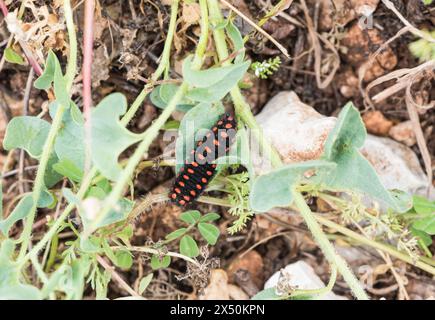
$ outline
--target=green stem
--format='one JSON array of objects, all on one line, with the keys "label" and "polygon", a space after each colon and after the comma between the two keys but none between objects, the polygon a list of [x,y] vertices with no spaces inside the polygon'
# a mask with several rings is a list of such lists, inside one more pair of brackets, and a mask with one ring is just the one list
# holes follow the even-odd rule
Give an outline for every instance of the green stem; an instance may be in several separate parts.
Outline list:
[{"label": "green stem", "polygon": [[171,47],[176,27],[178,7],[179,5],[179,0],[173,0],[171,6],[171,13],[170,22],[168,28],[168,33],[166,39],[164,49],[161,58],[161,62],[155,72],[151,78],[152,81],[157,81],[162,73],[165,72],[165,78],[167,78],[168,73],[170,66],[170,57]]},{"label": "green stem", "polygon": [[64,10],[66,22],[68,33],[70,48],[70,53],[68,59],[68,63],[65,76],[67,83],[67,91],[70,92],[73,84],[74,79],[76,75],[77,67],[77,40],[73,18],[72,8],[71,7],[70,0],[64,0]]},{"label": "green stem", "polygon": [[[278,167],[282,166],[282,162],[280,157],[276,150],[269,143],[264,136],[261,128],[256,121],[252,113],[249,105],[245,100],[237,84],[230,92],[234,105],[236,113],[251,130],[255,135],[266,157],[269,156],[273,166]],[[222,63],[223,66],[231,64],[231,60],[227,59],[229,55],[225,32],[222,28],[213,28],[213,36],[219,59]],[[207,0],[210,14],[210,22],[214,25],[219,24],[223,19],[223,17],[217,0]]]},{"label": "green stem", "polygon": [[361,284],[342,257],[337,254],[334,247],[329,241],[314,217],[303,196],[298,191],[294,190],[293,195],[295,200],[295,204],[303,217],[308,228],[328,261],[331,265],[335,265],[357,299],[362,300],[367,300],[369,299]]},{"label": "green stem", "polygon": [[[22,242],[20,249],[19,259],[23,258],[27,250],[30,240],[33,223],[36,215],[37,207],[44,185],[44,178],[47,167],[48,161],[51,155],[56,137],[62,123],[63,115],[66,109],[66,106],[59,105],[54,118],[46,141],[44,145],[43,152],[40,159],[33,190],[33,205],[27,218],[25,221],[25,225],[21,236]],[[77,51],[77,45],[75,27],[72,18],[72,11],[69,0],[64,0],[64,8],[70,44],[70,53],[68,62],[67,72],[65,76],[67,80],[67,90],[70,91],[76,71]]]},{"label": "green stem", "polygon": [[[159,250],[147,247],[144,247],[132,246],[126,248],[130,251],[133,251],[146,253],[158,255],[162,253]],[[195,266],[200,266],[200,264],[195,260],[191,258],[181,254],[173,252],[166,252],[165,255],[180,258],[191,263],[197,265]],[[120,246],[113,246],[112,249],[123,249],[126,247]]]},{"label": "green stem", "polygon": [[413,260],[410,256],[395,249],[394,247],[371,240],[357,233],[327,219],[316,214],[316,220],[320,222],[321,224],[333,229],[350,238],[355,240],[360,243],[378,249],[391,255],[401,260],[406,262],[434,275],[435,275],[435,261],[429,258],[422,257],[418,260]]},{"label": "green stem", "polygon": [[205,53],[207,48],[208,40],[209,26],[208,15],[207,0],[199,0],[201,20],[200,24],[201,28],[201,33],[200,38],[197,45],[196,54],[192,63],[192,69],[198,69],[202,66]]},{"label": "green stem", "polygon": [[22,242],[21,244],[19,258],[22,258],[25,254],[27,250],[30,240],[31,236],[32,228],[35,218],[37,209],[37,205],[39,201],[42,191],[45,185],[44,182],[44,178],[46,170],[52,151],[54,144],[55,139],[60,128],[62,123],[63,116],[65,109],[64,105],[59,105],[54,118],[46,141],[44,145],[43,152],[40,159],[38,168],[35,180],[32,194],[33,204],[31,208],[30,212],[25,221],[23,231],[21,235]]},{"label": "green stem", "polygon": [[314,296],[319,296],[320,299],[322,295],[331,292],[335,284],[337,276],[337,270],[336,266],[332,265],[331,275],[328,283],[326,287],[321,288],[317,289],[303,290],[296,290],[292,293],[290,294],[289,298],[293,298],[299,296],[305,295]]}]

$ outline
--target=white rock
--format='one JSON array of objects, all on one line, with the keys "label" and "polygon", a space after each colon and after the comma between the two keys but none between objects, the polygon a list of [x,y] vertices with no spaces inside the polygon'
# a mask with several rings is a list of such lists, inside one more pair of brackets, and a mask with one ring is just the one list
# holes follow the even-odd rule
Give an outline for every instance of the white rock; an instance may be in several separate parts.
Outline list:
[{"label": "white rock", "polygon": [[[325,287],[325,285],[321,279],[316,275],[313,269],[310,265],[305,262],[301,260],[295,263],[286,266],[282,271],[287,273],[290,277],[289,278],[289,285],[298,289],[302,289],[309,290],[319,289]],[[278,283],[280,276],[280,270],[274,274],[267,280],[265,284],[264,289],[275,287]],[[326,300],[347,300],[346,297],[337,295],[333,292],[329,292],[319,297],[319,299]]]},{"label": "white rock", "polygon": [[[272,98],[256,118],[266,137],[278,151],[284,163],[288,164],[298,162],[317,159],[322,155],[326,138],[336,122],[336,117],[326,117],[318,113],[310,106],[303,103],[294,92],[284,91]],[[398,189],[413,194],[425,194],[428,186],[427,179],[414,152],[409,148],[388,138],[384,138],[368,135],[365,144],[361,150],[362,154],[371,162],[379,176],[381,181],[387,189]],[[254,159],[253,163],[257,173],[264,173],[270,169],[264,163]]]}]

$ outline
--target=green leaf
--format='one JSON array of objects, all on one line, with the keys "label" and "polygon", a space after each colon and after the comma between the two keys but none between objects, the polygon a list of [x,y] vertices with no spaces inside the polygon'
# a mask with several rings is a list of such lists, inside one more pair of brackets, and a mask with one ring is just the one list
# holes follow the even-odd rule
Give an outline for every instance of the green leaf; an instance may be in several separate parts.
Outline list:
[{"label": "green leaf", "polygon": [[20,267],[18,263],[12,260],[15,248],[13,241],[9,239],[7,239],[0,243],[0,300],[37,300],[43,298],[40,290],[33,286],[20,283],[21,276]]},{"label": "green leaf", "polygon": [[153,255],[151,259],[151,260],[150,264],[153,270],[156,270],[162,268],[166,268],[170,265],[171,261],[171,257],[169,256],[160,257],[159,255]]},{"label": "green leaf", "polygon": [[115,252],[116,259],[114,263],[115,263],[115,265],[122,269],[130,269],[133,263],[133,259],[131,253],[127,250],[119,250]]},{"label": "green leaf", "polygon": [[201,217],[201,215],[199,211],[195,210],[193,210],[184,212],[180,215],[180,219],[185,222],[189,224],[194,224],[199,221],[199,220]]},{"label": "green leaf", "polygon": [[53,187],[56,183],[62,180],[63,176],[56,172],[53,167],[55,164],[59,162],[59,160],[55,153],[52,153],[48,161],[46,170],[44,176],[44,182],[46,187],[49,188]]},{"label": "green leaf", "polygon": [[141,140],[141,136],[133,133],[126,129],[119,121],[119,117],[125,113],[127,108],[127,102],[125,97],[119,93],[114,93],[104,98],[92,112],[92,155],[93,163],[104,176],[109,179],[115,181],[117,180],[122,169],[118,162],[118,158],[123,151],[133,144]]},{"label": "green leaf", "polygon": [[201,221],[198,225],[198,227],[199,231],[206,241],[211,245],[215,245],[219,236],[219,229],[215,226],[211,224],[207,223],[202,223]]},{"label": "green leaf", "polygon": [[176,160],[177,158],[176,171],[178,172],[188,157],[195,144],[197,134],[200,134],[202,129],[206,129],[208,130],[217,122],[219,118],[224,112],[224,108],[221,103],[213,105],[206,103],[200,103],[187,112],[180,123],[179,132],[179,136],[176,142]]},{"label": "green leaf", "polygon": [[83,172],[78,168],[76,166],[73,162],[68,159],[64,159],[62,160],[61,160],[57,163],[53,165],[53,169],[57,172],[63,176],[64,176],[75,182],[79,182],[81,181],[83,176]]},{"label": "green leaf", "polygon": [[[108,214],[102,220],[97,223],[94,222],[96,221],[92,216],[93,212],[87,212],[81,205],[79,208],[79,212],[82,219],[85,231],[90,230],[94,231],[98,229],[115,223],[121,221],[125,220],[133,208],[134,202],[126,198],[122,198],[124,199],[119,200],[116,206],[110,210]],[[90,199],[94,199],[101,203],[101,201],[95,198],[87,198]]]},{"label": "green leaf", "polygon": [[245,55],[245,52],[244,41],[240,31],[239,30],[234,24],[231,20],[229,22],[226,27],[226,31],[233,44],[234,50],[235,52],[239,51],[240,52],[236,57],[234,61],[237,65],[237,63],[241,63],[244,59]]},{"label": "green leaf", "polygon": [[23,58],[11,48],[9,47],[5,49],[4,53],[4,57],[7,62],[15,64],[23,65],[25,62]]},{"label": "green leaf", "polygon": [[335,166],[335,164],[327,161],[318,160],[288,165],[261,176],[256,179],[253,184],[249,199],[252,210],[259,212],[265,212],[274,207],[281,206],[287,206],[291,204],[293,200],[292,191],[293,187],[304,180],[304,173],[309,172],[316,173],[326,170],[332,170]]},{"label": "green leaf", "polygon": [[435,201],[431,201],[421,196],[413,196],[413,206],[416,213],[421,214],[428,214],[435,213]]},{"label": "green leaf", "polygon": [[[179,87],[179,85],[173,84],[164,84],[158,86],[154,88],[150,95],[151,102],[157,107],[164,110],[172,98],[175,94]],[[177,104],[177,110],[182,112],[186,112],[193,107],[193,102],[188,99],[184,98]]]},{"label": "green leaf", "polygon": [[325,150],[322,159],[336,163],[337,165],[334,169],[311,179],[324,184],[332,189],[340,191],[345,190],[352,190],[369,195],[373,198],[381,201],[395,210],[402,212],[408,209],[401,206],[402,201],[398,202],[391,193],[384,188],[371,164],[362,156],[358,149],[363,146],[366,136],[366,131],[363,122],[359,113],[352,103],[348,103],[340,113],[336,126],[330,133],[325,144]]},{"label": "green leaf", "polygon": [[194,88],[189,90],[186,96],[190,99],[200,102],[206,102],[210,103],[221,100],[232,88],[236,86],[243,77],[250,65],[250,61],[234,64],[227,66],[211,68],[206,70],[199,70],[192,69],[192,56],[188,56],[183,63],[183,74],[184,80]]},{"label": "green leaf", "polygon": [[191,236],[187,235],[186,235],[181,238],[180,243],[180,253],[186,256],[191,257],[196,257],[200,254],[198,246],[196,242]]},{"label": "green leaf", "polygon": [[435,214],[431,214],[426,217],[414,222],[412,226],[417,230],[424,232],[427,234],[431,235],[435,235]]},{"label": "green leaf", "polygon": [[54,73],[55,71],[57,58],[55,54],[50,50],[47,57],[46,62],[45,68],[43,73],[34,83],[35,88],[42,90],[46,90],[50,88],[52,83],[54,79]]},{"label": "green leaf", "polygon": [[209,213],[205,215],[200,218],[200,222],[209,222],[214,221],[220,219],[220,215],[216,213]]},{"label": "green leaf", "polygon": [[181,228],[172,232],[167,235],[166,235],[165,239],[169,241],[176,239],[183,235],[187,230],[187,228]]},{"label": "green leaf", "polygon": [[5,150],[10,150],[16,148],[24,149],[31,157],[37,159],[41,156],[46,139],[47,139],[50,128],[50,124],[46,121],[36,117],[28,116],[20,116],[12,119],[9,123],[6,130],[3,146]]},{"label": "green leaf", "polygon": [[270,288],[268,288],[263,290],[259,292],[250,299],[254,300],[282,300],[282,296],[276,294],[276,288],[274,287]]},{"label": "green leaf", "polygon": [[141,279],[139,284],[138,293],[142,295],[145,291],[151,282],[153,278],[153,273],[151,273]]},{"label": "green leaf", "polygon": [[[63,124],[59,131],[55,142],[54,149],[58,158],[62,161],[65,160],[74,165],[77,170],[84,171],[85,151],[84,124],[83,116],[77,106],[72,102],[69,111],[64,113],[63,120]],[[53,118],[59,105],[56,101],[50,105],[49,109],[51,117]],[[80,183],[81,179],[77,181],[72,179],[72,180]]]},{"label": "green leaf", "polygon": [[0,221],[0,231],[7,237],[11,227],[18,221],[23,219],[26,218],[30,211],[33,205],[33,202],[32,195],[27,195],[21,199],[10,215],[5,219]]},{"label": "green leaf", "polygon": [[56,99],[56,101],[62,105],[66,108],[70,108],[70,102],[71,102],[68,90],[67,89],[67,82],[66,77],[63,76],[62,70],[59,62],[56,57],[55,64],[55,66],[53,82],[53,86]]},{"label": "green leaf", "polygon": [[431,245],[432,243],[432,237],[425,232],[417,229],[413,226],[412,225],[410,229],[412,234],[413,235],[419,238],[423,243],[426,247]]},{"label": "green leaf", "polygon": [[88,253],[92,254],[101,252],[103,242],[100,238],[92,236],[87,238],[81,237],[80,238],[80,250],[84,252],[84,253]]}]

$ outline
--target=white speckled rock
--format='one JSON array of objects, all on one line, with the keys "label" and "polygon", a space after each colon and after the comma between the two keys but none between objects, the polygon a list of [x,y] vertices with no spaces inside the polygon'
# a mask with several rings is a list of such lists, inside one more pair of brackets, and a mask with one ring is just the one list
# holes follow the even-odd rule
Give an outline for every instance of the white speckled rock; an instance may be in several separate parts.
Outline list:
[{"label": "white speckled rock", "polygon": [[[270,140],[279,153],[284,163],[288,164],[298,162],[317,159],[322,155],[326,138],[336,122],[336,117],[326,117],[318,113],[310,106],[303,103],[294,92],[284,91],[272,98],[256,118],[263,130],[266,138]],[[388,138],[384,138],[368,135],[365,144],[361,150],[362,154],[372,163],[386,189],[397,189],[414,194],[425,194],[428,186],[427,179],[414,152],[409,148]],[[263,173],[268,169],[255,160],[253,162],[257,173]]]},{"label": "white speckled rock", "polygon": [[[325,285],[321,279],[317,275],[314,270],[310,265],[305,262],[301,260],[295,263],[286,266],[283,271],[289,275],[289,285],[298,289],[303,289],[308,290],[319,289],[325,287]],[[275,287],[278,283],[280,276],[280,270],[272,275],[272,277],[267,280],[265,284],[264,289]],[[330,292],[318,297],[318,298],[324,300],[347,300],[346,297],[337,295],[332,292]]]}]

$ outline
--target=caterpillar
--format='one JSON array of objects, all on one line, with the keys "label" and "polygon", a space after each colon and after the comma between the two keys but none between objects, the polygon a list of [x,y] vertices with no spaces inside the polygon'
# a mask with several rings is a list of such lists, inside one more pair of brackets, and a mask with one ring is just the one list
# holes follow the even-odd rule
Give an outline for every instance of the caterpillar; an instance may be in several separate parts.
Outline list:
[{"label": "caterpillar", "polygon": [[196,145],[196,147],[191,151],[188,159],[180,170],[169,193],[169,197],[172,202],[180,206],[184,206],[192,202],[199,197],[204,190],[215,175],[217,166],[213,161],[227,153],[235,137],[236,123],[235,118],[226,112],[218,121]]}]

